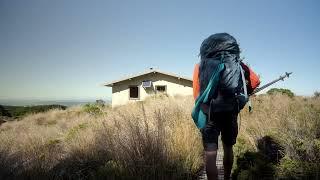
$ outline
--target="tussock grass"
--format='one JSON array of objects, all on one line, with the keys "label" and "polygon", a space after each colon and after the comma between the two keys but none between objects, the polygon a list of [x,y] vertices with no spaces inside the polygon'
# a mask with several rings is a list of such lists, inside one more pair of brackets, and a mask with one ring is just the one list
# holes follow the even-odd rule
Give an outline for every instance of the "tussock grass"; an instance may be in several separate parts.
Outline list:
[{"label": "tussock grass", "polygon": [[[253,98],[253,104],[254,110],[250,114],[246,108],[241,113],[242,119],[240,132],[238,138],[238,142],[235,147],[237,156],[241,157],[248,152],[258,152],[258,155],[264,155],[267,162],[262,163],[252,162],[251,166],[243,168],[238,178],[261,178],[263,173],[259,166],[269,166],[272,170],[272,174],[267,174],[273,178],[293,178],[295,179],[320,177],[320,158],[319,154],[320,150],[319,142],[320,138],[320,99],[316,97],[289,97],[285,95],[277,94],[272,95],[261,95]],[[266,139],[272,139],[273,143],[268,144]],[[257,159],[258,157],[253,157]]]},{"label": "tussock grass", "polygon": [[194,126],[190,114],[193,103],[192,98],[171,98],[163,96],[150,99],[144,102],[136,103],[112,109],[108,107],[96,107],[90,106],[70,108],[64,111],[60,110],[52,110],[48,112],[30,115],[19,121],[5,123],[0,128],[0,179],[21,178],[77,179],[93,179],[97,178],[120,179],[190,179],[195,178],[202,165],[201,159],[202,148],[198,130]]},{"label": "tussock grass", "polygon": [[[4,123],[0,127],[0,179],[42,178],[51,179],[196,179],[197,174],[202,167],[202,156],[203,152],[199,130],[195,126],[191,118],[191,112],[194,102],[192,97],[168,97],[163,95],[158,97],[152,97],[145,101],[114,108],[89,105],[85,107],[73,107],[66,110],[51,110],[47,112],[29,115],[18,121]],[[270,178],[293,178],[316,177],[315,172],[319,172],[320,156],[320,97],[307,98],[301,97],[290,98],[284,95],[275,94],[273,95],[260,95],[252,98],[253,112],[249,114],[246,108],[241,112],[241,125],[237,143],[234,149],[237,160],[234,167],[234,173],[237,178],[248,178],[268,172]],[[270,150],[268,143],[272,145]],[[272,154],[275,149],[276,155]]]}]

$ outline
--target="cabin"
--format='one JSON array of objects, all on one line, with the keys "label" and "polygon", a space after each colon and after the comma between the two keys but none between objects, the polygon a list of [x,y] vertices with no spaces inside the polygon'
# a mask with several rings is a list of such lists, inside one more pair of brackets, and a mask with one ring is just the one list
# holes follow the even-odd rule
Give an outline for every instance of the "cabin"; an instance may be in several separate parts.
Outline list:
[{"label": "cabin", "polygon": [[105,86],[112,88],[112,108],[120,105],[124,105],[131,102],[142,101],[149,96],[163,93],[169,96],[177,96],[175,95],[185,96],[192,95],[193,91],[192,86],[192,79],[186,77],[180,76],[170,73],[164,72],[151,68],[144,72],[121,79],[103,84]]}]

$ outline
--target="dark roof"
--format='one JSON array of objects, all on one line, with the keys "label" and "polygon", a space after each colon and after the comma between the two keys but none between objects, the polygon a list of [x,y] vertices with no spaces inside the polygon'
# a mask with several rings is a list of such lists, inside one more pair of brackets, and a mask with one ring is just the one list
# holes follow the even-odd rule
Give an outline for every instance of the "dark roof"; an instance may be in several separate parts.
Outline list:
[{"label": "dark roof", "polygon": [[103,86],[105,86],[112,87],[114,84],[124,81],[134,78],[145,75],[152,73],[158,73],[170,76],[175,77],[179,79],[183,79],[189,81],[193,82],[191,81],[193,80],[187,77],[182,76],[178,76],[178,75],[171,73],[169,73],[157,70],[151,69],[150,70],[137,74],[129,76],[128,77],[117,80],[110,82],[104,83]]}]

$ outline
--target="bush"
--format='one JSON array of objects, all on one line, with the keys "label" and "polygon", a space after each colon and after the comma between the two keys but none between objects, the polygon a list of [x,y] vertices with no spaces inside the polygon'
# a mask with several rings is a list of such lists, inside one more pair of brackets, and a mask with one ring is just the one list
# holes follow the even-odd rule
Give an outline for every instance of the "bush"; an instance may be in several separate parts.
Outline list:
[{"label": "bush", "polygon": [[102,110],[102,106],[98,104],[93,104],[87,103],[89,104],[85,104],[83,107],[83,111],[92,115],[101,115],[103,113]]},{"label": "bush", "polygon": [[0,105],[0,116],[12,117],[12,116],[4,106]]},{"label": "bush", "polygon": [[286,95],[292,98],[293,96],[294,98],[294,93],[290,90],[289,89],[277,88],[274,88],[270,89],[268,92],[267,90],[267,94],[271,94],[269,95],[273,94],[278,93]]},{"label": "bush", "polygon": [[258,150],[257,152],[249,150],[243,153],[237,155],[236,165],[236,169],[234,169],[233,178],[236,179],[253,179],[270,178],[274,178],[276,170],[276,165],[282,157],[280,152],[284,149],[273,139],[269,136],[265,136],[257,141],[257,146]]},{"label": "bush", "polygon": [[104,100],[100,99],[95,101],[97,102],[95,104],[100,106],[103,107],[105,106],[106,102]]},{"label": "bush", "polygon": [[278,167],[277,168],[277,175],[279,178],[292,179],[318,179],[320,175],[320,168],[318,162],[310,162],[300,161],[296,159],[291,158],[287,156],[281,160],[281,161]]},{"label": "bush", "polygon": [[269,161],[268,157],[263,154],[259,152],[247,152],[238,157],[237,160],[237,169],[234,170],[233,177],[235,179],[253,179],[270,178],[274,178],[275,174],[275,164]]},{"label": "bush", "polygon": [[[234,174],[238,179],[245,178],[254,177],[258,174],[260,179],[269,178],[264,176],[263,172],[257,173],[262,167],[271,165],[274,166],[274,179],[315,179],[320,177],[319,169],[320,159],[320,124],[319,120],[320,114],[320,102],[318,98],[300,97],[290,98],[287,94],[277,93],[276,98],[268,96],[269,95],[253,97],[252,100],[254,111],[250,113],[243,111],[241,113],[242,124],[238,139],[237,143],[235,147],[241,147],[245,145],[248,147],[254,146],[254,148],[239,152],[235,150],[235,155],[238,163]],[[247,143],[243,143],[244,139]],[[271,146],[264,146],[268,144]]]}]

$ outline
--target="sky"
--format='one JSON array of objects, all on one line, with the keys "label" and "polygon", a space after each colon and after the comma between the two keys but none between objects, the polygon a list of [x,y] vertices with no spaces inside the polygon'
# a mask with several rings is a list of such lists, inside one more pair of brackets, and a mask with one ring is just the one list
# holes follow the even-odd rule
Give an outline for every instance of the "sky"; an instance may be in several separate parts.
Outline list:
[{"label": "sky", "polygon": [[319,43],[320,39],[320,0],[273,0],[213,1],[163,0],[159,1],[147,0],[104,0],[98,1],[66,0],[0,0],[0,99],[111,99],[111,88],[102,86],[103,83],[119,79],[128,75],[142,72],[151,67],[167,72],[173,73],[191,78],[194,66],[199,60],[199,49],[203,40],[213,33],[227,32],[236,38],[242,51],[241,55],[250,66],[261,76],[262,85],[276,78],[286,72],[293,72],[292,77],[272,87],[288,88],[298,95],[311,96],[316,90],[320,91],[320,61],[319,57],[320,47]]}]

